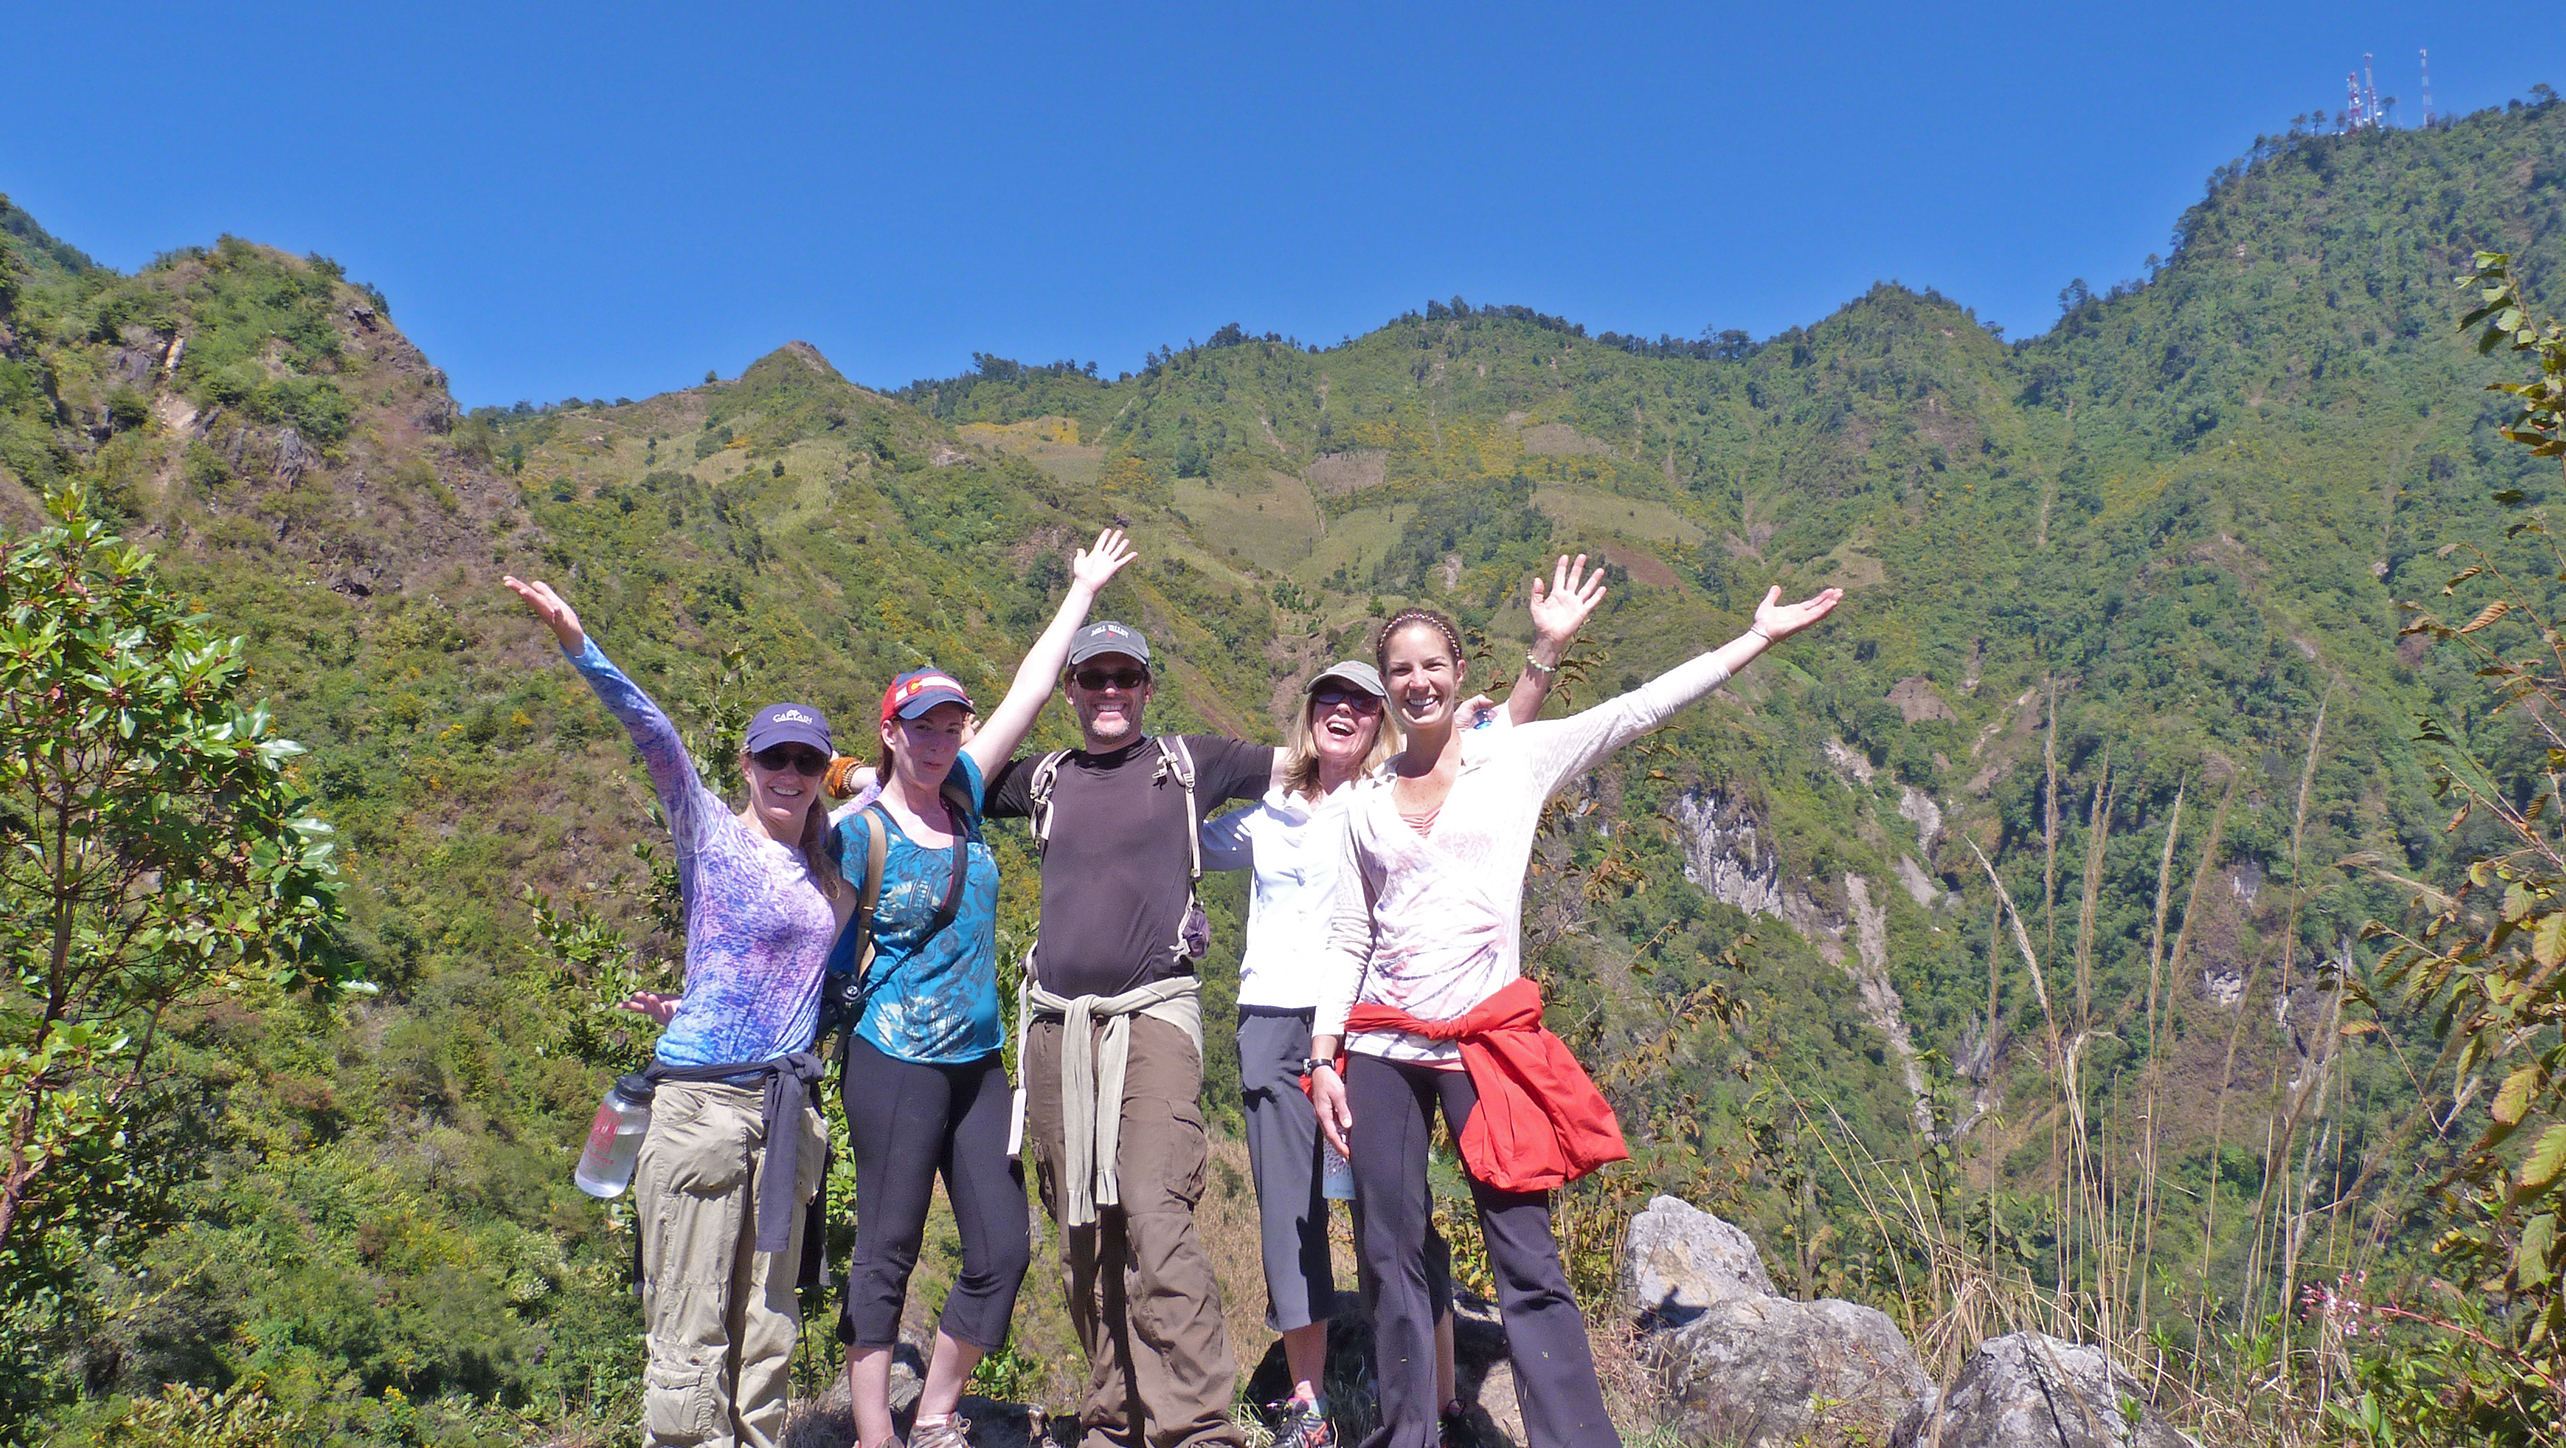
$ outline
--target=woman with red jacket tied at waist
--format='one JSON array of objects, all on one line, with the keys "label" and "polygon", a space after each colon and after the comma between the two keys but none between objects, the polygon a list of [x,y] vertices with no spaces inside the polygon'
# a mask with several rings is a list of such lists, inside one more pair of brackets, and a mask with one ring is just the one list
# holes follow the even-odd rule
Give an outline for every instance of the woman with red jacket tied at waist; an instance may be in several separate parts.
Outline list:
[{"label": "woman with red jacket tied at waist", "polygon": [[1312,1093],[1325,1136],[1349,1158],[1366,1220],[1360,1252],[1379,1285],[1375,1321],[1382,1423],[1363,1448],[1434,1448],[1437,1432],[1431,1314],[1422,1246],[1431,1210],[1426,1167],[1433,1112],[1439,1106],[1458,1143],[1481,1223],[1532,1448],[1618,1448],[1551,1226],[1548,1192],[1626,1152],[1610,1109],[1559,1040],[1542,1028],[1539,991],[1520,974],[1520,893],[1543,803],[1557,788],[1727,680],[1772,644],[1824,618],[1843,597],[1837,588],[1787,606],[1770,589],[1748,632],[1629,693],[1566,719],[1456,729],[1464,666],[1456,630],[1440,613],[1410,609],[1385,622],[1375,654],[1409,742],[1383,773],[1359,783],[1348,808],[1341,878],[1363,888],[1339,890],[1313,1032]]}]

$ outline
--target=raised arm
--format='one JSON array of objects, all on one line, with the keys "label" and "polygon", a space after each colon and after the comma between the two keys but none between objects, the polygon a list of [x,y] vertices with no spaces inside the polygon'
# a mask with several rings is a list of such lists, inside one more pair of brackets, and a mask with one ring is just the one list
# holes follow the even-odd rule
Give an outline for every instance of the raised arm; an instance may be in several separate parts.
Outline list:
[{"label": "raised arm", "polygon": [[724,812],[722,804],[700,780],[680,733],[654,701],[609,660],[586,634],[575,611],[542,579],[529,583],[510,576],[503,580],[547,626],[602,704],[622,723],[641,755],[679,847],[690,849],[696,827],[705,819]]},{"label": "raised arm", "polygon": [[1599,566],[1591,576],[1585,572],[1586,555],[1578,554],[1573,561],[1564,554],[1557,559],[1551,588],[1546,592],[1538,576],[1530,581],[1528,608],[1537,633],[1525,665],[1506,700],[1510,723],[1522,725],[1536,718],[1569,646],[1605,595],[1604,572]]},{"label": "raised arm", "polygon": [[1798,603],[1783,605],[1776,585],[1761,603],[1748,630],[1731,641],[1682,664],[1630,692],[1572,716],[1527,726],[1521,736],[1535,777],[1546,793],[1592,766],[1615,749],[1660,724],[1676,710],[1710,693],[1774,644],[1826,617],[1843,597],[1842,589],[1832,587]]},{"label": "raised arm", "polygon": [[1084,622],[1098,591],[1135,556],[1122,530],[1108,528],[1098,535],[1093,548],[1078,551],[1073,562],[1071,584],[1053,620],[1028,650],[1003,700],[964,747],[987,777],[1003,764],[1023,741],[1058,682],[1073,636]]}]

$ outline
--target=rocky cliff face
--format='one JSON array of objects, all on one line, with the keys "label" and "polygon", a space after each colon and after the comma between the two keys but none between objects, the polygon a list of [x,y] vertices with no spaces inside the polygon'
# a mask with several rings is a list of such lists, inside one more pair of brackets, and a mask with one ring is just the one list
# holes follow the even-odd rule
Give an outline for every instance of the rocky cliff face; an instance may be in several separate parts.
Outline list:
[{"label": "rocky cliff face", "polygon": [[1766,830],[1744,803],[1703,787],[1680,794],[1673,805],[1673,815],[1682,832],[1686,878],[1717,900],[1754,916],[1782,917],[1784,910],[1779,857]]},{"label": "rocky cliff face", "polygon": [[[1930,1136],[1934,1130],[1929,1094],[1899,993],[1891,979],[1887,943],[1885,902],[1874,902],[1868,878],[1851,873],[1842,878],[1850,919],[1830,915],[1802,888],[1785,891],[1779,854],[1770,843],[1771,828],[1745,803],[1703,786],[1679,794],[1670,809],[1683,843],[1686,878],[1718,900],[1750,915],[1783,919],[1845,972],[1858,988],[1865,1018],[1881,1033],[1899,1067],[1920,1130]],[[1942,814],[1928,796],[1909,788],[1902,799],[1899,814],[1915,822],[1926,848],[1942,828]],[[1901,881],[1920,904],[1930,904],[1939,893],[1919,866],[1901,856]]]}]

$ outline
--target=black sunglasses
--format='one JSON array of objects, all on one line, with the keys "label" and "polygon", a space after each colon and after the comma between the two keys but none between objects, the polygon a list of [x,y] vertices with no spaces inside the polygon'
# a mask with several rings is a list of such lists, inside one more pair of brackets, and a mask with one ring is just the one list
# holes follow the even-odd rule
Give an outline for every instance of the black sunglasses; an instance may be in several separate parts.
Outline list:
[{"label": "black sunglasses", "polygon": [[825,773],[831,761],[829,757],[804,747],[779,744],[753,753],[751,758],[760,767],[770,771],[790,770],[804,776],[815,777]]},{"label": "black sunglasses", "polygon": [[1325,689],[1311,694],[1311,704],[1322,712],[1344,705],[1360,716],[1368,717],[1381,711],[1384,702],[1380,699],[1365,692]]},{"label": "black sunglasses", "polygon": [[1127,691],[1136,690],[1149,682],[1150,676],[1145,670],[1125,669],[1111,672],[1090,669],[1077,672],[1073,678],[1080,688],[1095,692],[1110,687]]}]

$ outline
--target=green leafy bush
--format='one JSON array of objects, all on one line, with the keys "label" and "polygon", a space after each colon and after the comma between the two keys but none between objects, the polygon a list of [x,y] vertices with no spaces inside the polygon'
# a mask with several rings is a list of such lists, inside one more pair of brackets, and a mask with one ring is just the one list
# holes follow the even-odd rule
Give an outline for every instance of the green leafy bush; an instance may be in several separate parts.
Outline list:
[{"label": "green leafy bush", "polygon": [[136,1398],[124,1412],[95,1426],[89,1438],[99,1448],[303,1448],[311,1441],[306,1420],[299,1414],[283,1411],[266,1397],[263,1384],[251,1382],[216,1392],[181,1383],[167,1386],[157,1398]]},{"label": "green leafy bush", "polygon": [[[2477,1138],[2442,1177],[2434,1253],[2465,1288],[2455,1299],[2321,1290],[2322,1308],[2357,1329],[2363,1319],[2422,1332],[2430,1371],[2379,1364],[2346,1425],[2377,1442],[2373,1429],[2401,1421],[2429,1437],[2460,1436],[2501,1444],[2554,1442],[2566,1413],[2566,1059],[2566,809],[2556,783],[2566,764],[2566,742],[2547,730],[2545,751],[2529,759],[2488,759],[2428,717],[2422,735],[2438,749],[2435,791],[2459,804],[2446,829],[2484,817],[2489,841],[2455,889],[2419,894],[2420,929],[2371,928],[2389,943],[2379,975],[2412,1012],[2432,1019],[2452,1082],[2495,1082]],[[2464,647],[2501,707],[2552,719],[2566,703],[2566,652],[2542,590],[2526,589],[2488,549],[2463,544],[2468,563],[2441,592],[2491,594],[2464,622],[2446,622],[2416,603],[2404,632]],[[2487,352],[2503,346],[2536,355],[2537,379],[2494,384],[2519,404],[2502,435],[2540,457],[2566,456],[2566,328],[2529,319],[2504,253],[2478,253],[2470,278],[2482,304],[2464,320]],[[2566,557],[2541,510],[2528,509],[2507,532],[2543,541],[2551,571],[2566,578]],[[2454,1123],[2474,1090],[2462,1088],[2450,1112]],[[2519,507],[2526,497],[2515,489],[2496,500]],[[2346,1031],[2376,1031],[2376,1021],[2354,1021]]]}]

